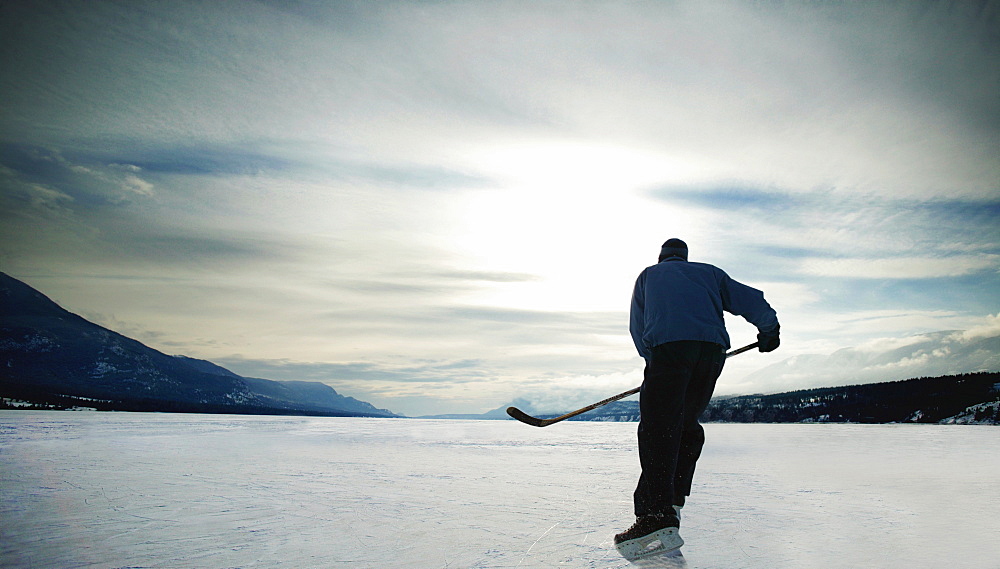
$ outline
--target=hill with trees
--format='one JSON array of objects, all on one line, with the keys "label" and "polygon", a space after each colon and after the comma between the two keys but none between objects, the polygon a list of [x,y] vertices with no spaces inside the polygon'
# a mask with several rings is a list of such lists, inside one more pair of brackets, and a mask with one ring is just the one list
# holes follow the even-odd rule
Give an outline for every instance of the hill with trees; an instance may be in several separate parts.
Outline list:
[{"label": "hill with trees", "polygon": [[[981,372],[977,373],[918,378],[900,381],[802,390],[773,394],[761,394],[713,398],[702,417],[702,422],[774,423],[925,423],[960,424],[1000,424],[1000,372]],[[638,401],[619,401],[571,419],[597,421],[638,421],[640,417]]]},{"label": "hill with trees", "polygon": [[102,327],[66,310],[30,286],[0,272],[0,408],[25,408],[48,409],[87,408],[102,410],[215,413],[393,417],[397,415],[363,401],[341,395],[328,385],[319,382],[283,381],[243,377],[211,362],[180,356],[167,355],[132,339]]}]

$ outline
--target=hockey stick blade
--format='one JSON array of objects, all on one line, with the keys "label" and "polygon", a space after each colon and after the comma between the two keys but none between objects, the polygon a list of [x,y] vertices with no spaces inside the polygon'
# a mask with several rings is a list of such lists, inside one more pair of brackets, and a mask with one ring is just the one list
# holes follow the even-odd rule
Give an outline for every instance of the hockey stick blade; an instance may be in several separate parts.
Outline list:
[{"label": "hockey stick blade", "polygon": [[[523,423],[533,426],[540,427],[544,427],[581,414],[634,394],[639,392],[640,386],[590,405],[560,416],[546,419],[531,416],[515,407],[508,407],[506,411],[509,416]],[[726,354],[726,358],[734,356],[750,350],[759,346],[759,342],[755,342],[746,346],[731,351]]]},{"label": "hockey stick blade", "polygon": [[508,415],[515,419],[531,426],[542,427],[547,425],[549,420],[537,418],[529,415],[517,408],[512,406],[513,407],[508,407],[506,411]]},{"label": "hockey stick blade", "polygon": [[544,427],[600,407],[609,403],[629,396],[638,392],[640,388],[638,387],[569,413],[554,418],[544,419],[533,417],[514,407],[509,407],[507,410],[508,415],[526,424],[538,427]]}]

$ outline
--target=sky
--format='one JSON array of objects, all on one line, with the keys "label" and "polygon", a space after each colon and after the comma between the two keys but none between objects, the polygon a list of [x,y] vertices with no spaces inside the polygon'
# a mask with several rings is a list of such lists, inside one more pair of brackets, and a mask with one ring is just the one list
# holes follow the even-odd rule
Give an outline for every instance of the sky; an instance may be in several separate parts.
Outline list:
[{"label": "sky", "polygon": [[[552,410],[576,408],[639,385],[643,365],[628,335],[628,308],[635,278],[671,236],[688,242],[690,260],[716,264],[734,279],[762,290],[782,322],[782,346],[773,353],[749,352],[729,360],[716,394],[742,394],[1000,368],[1000,5],[996,2],[531,1],[257,2],[33,1],[0,4],[0,270],[35,287],[69,310],[167,353],[208,359],[244,376],[323,381],[341,392],[402,414],[479,413],[522,399]],[[734,348],[755,341],[756,329],[739,318],[726,318]]]}]

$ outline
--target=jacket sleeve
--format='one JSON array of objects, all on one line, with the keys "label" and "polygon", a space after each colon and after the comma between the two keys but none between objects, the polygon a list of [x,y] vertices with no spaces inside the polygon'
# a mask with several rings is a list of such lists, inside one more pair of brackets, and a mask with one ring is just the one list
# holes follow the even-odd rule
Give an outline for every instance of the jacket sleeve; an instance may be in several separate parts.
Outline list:
[{"label": "jacket sleeve", "polygon": [[721,290],[724,310],[731,313],[742,317],[757,328],[759,332],[769,332],[775,330],[779,325],[776,312],[765,299],[762,291],[743,284],[725,275],[722,281]]},{"label": "jacket sleeve", "polygon": [[643,271],[637,279],[635,284],[631,302],[630,315],[630,323],[629,328],[633,341],[640,356],[645,359],[649,359],[649,354],[644,345],[643,340],[645,329],[645,281],[646,271]]}]

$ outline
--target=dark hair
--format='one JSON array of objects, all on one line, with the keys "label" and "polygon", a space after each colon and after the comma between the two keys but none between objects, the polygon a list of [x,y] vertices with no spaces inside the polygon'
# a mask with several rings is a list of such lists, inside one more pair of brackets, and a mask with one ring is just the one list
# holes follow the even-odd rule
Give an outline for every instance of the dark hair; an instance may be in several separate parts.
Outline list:
[{"label": "dark hair", "polygon": [[662,261],[670,257],[679,257],[687,261],[688,249],[686,244],[683,240],[676,238],[672,238],[663,243],[659,256],[658,261]]}]

